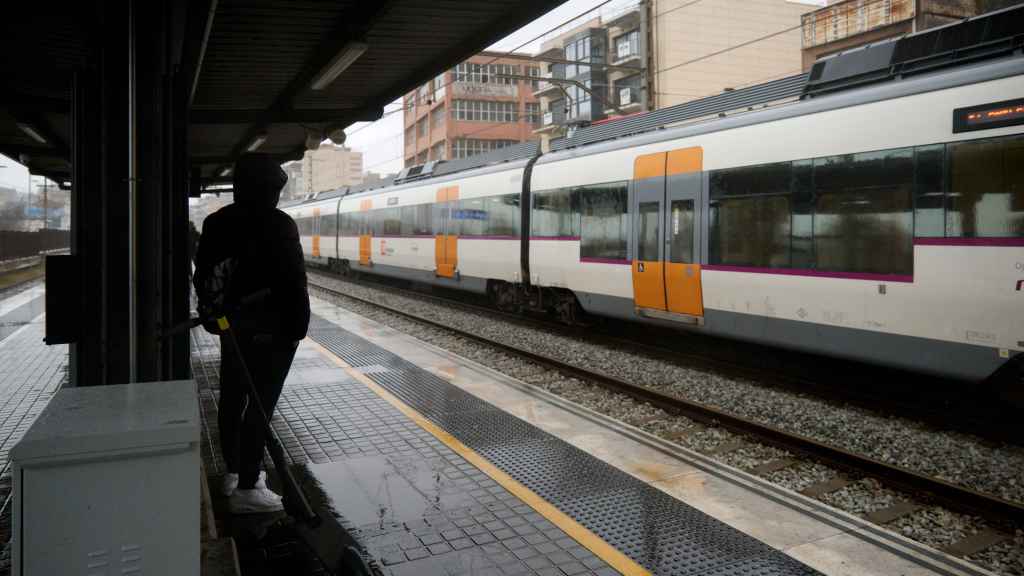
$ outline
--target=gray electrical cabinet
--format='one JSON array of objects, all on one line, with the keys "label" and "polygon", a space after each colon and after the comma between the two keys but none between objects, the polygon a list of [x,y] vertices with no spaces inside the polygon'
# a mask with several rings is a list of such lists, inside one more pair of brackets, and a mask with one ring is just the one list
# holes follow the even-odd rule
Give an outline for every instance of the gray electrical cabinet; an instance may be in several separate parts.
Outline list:
[{"label": "gray electrical cabinet", "polygon": [[11,453],[13,479],[12,574],[16,576],[69,575],[185,575],[200,573],[200,428],[196,385],[190,380],[107,386],[66,388],[57,393]]}]

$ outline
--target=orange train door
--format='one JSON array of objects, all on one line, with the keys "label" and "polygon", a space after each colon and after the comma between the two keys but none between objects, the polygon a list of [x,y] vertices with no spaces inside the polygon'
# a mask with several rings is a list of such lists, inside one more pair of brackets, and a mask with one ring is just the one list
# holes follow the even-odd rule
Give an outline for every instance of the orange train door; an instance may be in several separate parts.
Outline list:
[{"label": "orange train door", "polygon": [[312,257],[320,257],[320,208],[313,208],[312,245]]},{"label": "orange train door", "polygon": [[373,214],[370,211],[372,207],[372,199],[365,199],[360,202],[360,211],[362,216],[359,220],[360,224],[359,237],[359,261],[361,265],[367,266],[371,265],[372,225],[371,219]]},{"label": "orange train door", "polygon": [[457,254],[457,244],[458,234],[452,218],[452,212],[459,195],[459,190],[458,186],[439,188],[436,193],[436,209],[440,212],[439,217],[435,217],[435,222],[440,222],[440,229],[435,230],[435,272],[437,276],[451,278],[455,276],[458,261]]},{"label": "orange train door", "polygon": [[702,324],[703,310],[699,258],[700,234],[699,217],[702,183],[702,148],[695,147],[637,157],[634,166],[634,236],[636,255],[633,264],[634,302],[639,315],[697,324]]}]

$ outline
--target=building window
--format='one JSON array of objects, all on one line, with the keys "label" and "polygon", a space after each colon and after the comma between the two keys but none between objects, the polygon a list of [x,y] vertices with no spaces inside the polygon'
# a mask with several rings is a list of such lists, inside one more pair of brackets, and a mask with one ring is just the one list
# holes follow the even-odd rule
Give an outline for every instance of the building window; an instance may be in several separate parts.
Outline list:
[{"label": "building window", "polygon": [[533,78],[529,81],[533,91],[539,90],[540,83],[541,71],[539,67],[533,66],[528,66],[526,69],[526,74]]},{"label": "building window", "polygon": [[516,102],[502,101],[458,100],[452,100],[452,115],[454,120],[469,121],[502,122],[516,122]]},{"label": "building window", "polygon": [[541,119],[540,104],[536,102],[526,102],[524,105],[524,120],[534,126],[540,125]]},{"label": "building window", "polygon": [[431,123],[434,128],[437,129],[443,126],[445,118],[445,109],[443,105],[431,111]]},{"label": "building window", "polygon": [[452,159],[464,158],[500,149],[518,143],[513,140],[491,140],[462,138],[452,141]]},{"label": "building window", "polygon": [[566,91],[570,98],[570,102],[567,115],[567,119],[590,119],[591,85],[591,80],[581,82],[585,88],[575,85],[567,86]]},{"label": "building window", "polygon": [[409,126],[405,131],[405,147],[415,147],[415,137],[414,126]]},{"label": "building window", "polygon": [[428,125],[427,119],[428,118],[424,117],[417,122],[417,133],[419,137],[426,137],[427,133]]},{"label": "building window", "polygon": [[423,164],[427,162],[428,160],[428,151],[422,151],[417,157],[416,163],[419,164]]},{"label": "building window", "polygon": [[639,30],[633,30],[617,37],[614,41],[615,49],[615,56],[616,60],[621,60],[639,55]]},{"label": "building window", "polygon": [[454,78],[456,82],[486,83],[495,83],[509,85],[516,83],[519,79],[511,78],[508,75],[519,75],[519,65],[503,64],[480,64],[465,62],[457,65],[454,71]]},{"label": "building window", "polygon": [[428,104],[430,99],[431,89],[430,82],[419,87],[417,91],[417,103],[420,105],[424,105]]},{"label": "building window", "polygon": [[436,161],[441,160],[445,160],[445,142],[441,141],[434,145],[430,150],[430,159]]},{"label": "building window", "polygon": [[445,96],[447,83],[446,78],[446,73],[441,73],[433,80],[433,98],[434,102],[438,102],[443,101]]},{"label": "building window", "polygon": [[575,76],[585,74],[592,68],[584,63],[591,62],[592,50],[592,36],[586,36],[577,40],[567,43],[564,48],[565,58],[568,62],[565,66],[565,78],[571,78]]}]

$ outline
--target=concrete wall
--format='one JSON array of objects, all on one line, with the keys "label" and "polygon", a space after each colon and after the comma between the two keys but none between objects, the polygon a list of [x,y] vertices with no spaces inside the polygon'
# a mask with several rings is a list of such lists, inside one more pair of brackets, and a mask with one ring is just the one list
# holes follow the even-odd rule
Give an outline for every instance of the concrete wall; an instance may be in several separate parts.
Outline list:
[{"label": "concrete wall", "polygon": [[[651,74],[656,109],[723,92],[724,88],[735,88],[759,83],[800,72],[802,68],[801,51],[801,15],[817,9],[816,5],[785,0],[707,0],[689,6],[687,0],[652,0],[652,50],[655,70]],[[734,47],[768,36],[772,36],[740,48]]]}]

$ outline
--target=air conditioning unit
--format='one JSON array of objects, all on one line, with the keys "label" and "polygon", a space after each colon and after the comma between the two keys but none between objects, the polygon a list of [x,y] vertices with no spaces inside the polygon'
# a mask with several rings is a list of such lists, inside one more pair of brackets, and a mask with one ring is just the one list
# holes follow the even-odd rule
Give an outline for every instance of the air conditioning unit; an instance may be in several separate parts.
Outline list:
[{"label": "air conditioning unit", "polygon": [[12,574],[18,576],[69,574],[122,574],[171,575],[199,574],[200,564],[200,428],[195,381],[189,380],[121,385],[67,388],[56,394],[11,453],[13,476]]}]

